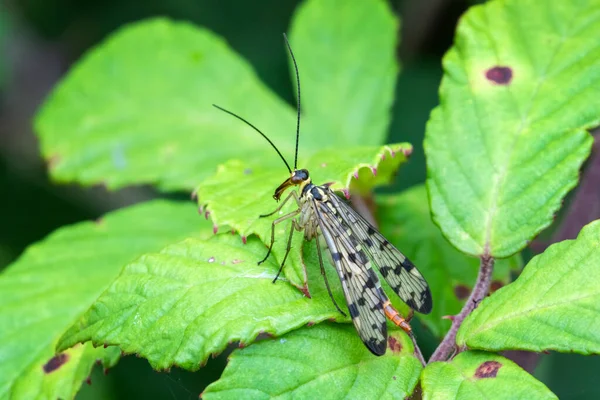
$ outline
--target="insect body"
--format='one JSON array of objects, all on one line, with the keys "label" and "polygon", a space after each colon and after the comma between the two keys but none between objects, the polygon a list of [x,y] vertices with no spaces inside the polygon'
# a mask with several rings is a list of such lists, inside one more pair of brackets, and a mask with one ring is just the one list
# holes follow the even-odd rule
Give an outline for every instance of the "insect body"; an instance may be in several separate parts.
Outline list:
[{"label": "insect body", "polygon": [[290,231],[285,255],[274,281],[275,282],[282,270],[291,247],[291,241],[294,230],[303,231],[307,240],[315,239],[322,273],[330,296],[337,309],[345,315],[333,298],[325,273],[319,241],[319,236],[323,237],[341,282],[350,315],[359,335],[369,350],[376,355],[384,355],[387,344],[387,334],[386,317],[410,334],[410,325],[392,306],[389,299],[381,287],[377,274],[372,270],[372,265],[376,266],[398,296],[413,309],[422,313],[429,313],[432,308],[432,300],[429,288],[425,280],[412,263],[366,220],[351,208],[330,189],[330,184],[318,185],[313,184],[306,169],[297,169],[297,161],[300,115],[300,87],[297,65],[287,39],[284,34],[285,40],[296,68],[298,101],[298,111],[295,164],[293,170],[273,143],[259,130],[243,118],[220,107],[216,107],[236,117],[252,127],[272,145],[286,165],[291,175],[276,189],[273,197],[278,201],[289,187],[299,186],[299,191],[292,190],[274,211],[260,217],[269,217],[280,211],[291,198],[299,205],[297,209],[274,220],[271,229],[271,241],[267,254],[259,264],[265,261],[269,256],[275,240],[275,225],[291,219]]}]

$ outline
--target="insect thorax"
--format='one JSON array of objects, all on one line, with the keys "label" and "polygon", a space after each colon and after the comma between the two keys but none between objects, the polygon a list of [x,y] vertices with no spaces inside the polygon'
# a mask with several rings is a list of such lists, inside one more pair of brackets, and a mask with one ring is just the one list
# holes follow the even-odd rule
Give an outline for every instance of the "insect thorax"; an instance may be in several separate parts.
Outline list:
[{"label": "insect thorax", "polygon": [[310,183],[303,187],[300,196],[300,202],[301,212],[298,221],[299,226],[304,230],[304,235],[307,240],[310,240],[317,236],[317,231],[319,227],[318,221],[313,206],[313,201],[317,203],[322,202],[327,202],[330,195],[330,190],[326,185],[318,186]]}]

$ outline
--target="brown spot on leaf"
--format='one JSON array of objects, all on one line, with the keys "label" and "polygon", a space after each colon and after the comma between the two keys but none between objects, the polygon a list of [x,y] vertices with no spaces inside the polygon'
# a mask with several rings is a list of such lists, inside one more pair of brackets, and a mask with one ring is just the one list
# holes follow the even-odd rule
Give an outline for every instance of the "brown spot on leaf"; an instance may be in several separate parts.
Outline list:
[{"label": "brown spot on leaf", "polygon": [[454,286],[454,293],[457,298],[457,299],[462,300],[467,299],[471,291],[471,289],[465,285],[461,284]]},{"label": "brown spot on leaf", "polygon": [[497,376],[498,371],[502,366],[501,362],[493,361],[486,361],[479,366],[475,372],[474,377],[478,379],[489,378],[493,378]]},{"label": "brown spot on leaf", "polygon": [[43,371],[47,374],[48,374],[58,369],[64,364],[68,361],[69,357],[68,355],[64,353],[60,353],[51,358],[47,363],[43,365]]},{"label": "brown spot on leaf", "polygon": [[91,378],[92,377],[88,377],[85,382],[89,385],[91,386],[92,383]]},{"label": "brown spot on leaf", "polygon": [[402,345],[398,339],[392,336],[389,336],[388,339],[388,348],[394,353],[400,353],[402,349]]},{"label": "brown spot on leaf", "polygon": [[501,66],[496,66],[491,68],[486,71],[485,75],[487,79],[495,84],[500,85],[506,85],[510,83],[512,79],[513,73],[511,67]]},{"label": "brown spot on leaf", "polygon": [[495,280],[491,282],[490,287],[490,293],[492,293],[496,291],[504,286],[504,283],[498,280]]}]

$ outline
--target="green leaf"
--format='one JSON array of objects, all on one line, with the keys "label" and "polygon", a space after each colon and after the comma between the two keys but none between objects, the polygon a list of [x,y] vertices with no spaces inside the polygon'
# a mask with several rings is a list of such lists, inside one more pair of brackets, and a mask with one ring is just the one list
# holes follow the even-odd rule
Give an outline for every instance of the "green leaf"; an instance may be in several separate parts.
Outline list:
[{"label": "green leaf", "polygon": [[427,366],[422,373],[422,379],[423,399],[459,399],[463,400],[472,399],[558,399],[543,383],[534,378],[515,363],[503,357],[489,353],[468,351],[459,354],[449,362],[435,362]]},{"label": "green leaf", "polygon": [[[397,195],[381,195],[377,197],[377,213],[381,231],[391,243],[410,258],[427,280],[431,288],[434,304],[432,312],[426,315],[416,314],[429,328],[435,336],[442,337],[450,326],[450,321],[441,317],[458,314],[469,292],[476,280],[479,264],[479,260],[458,251],[446,240],[431,219],[426,190],[424,185],[418,185]],[[523,263],[519,254],[507,259],[497,260],[493,278],[496,287],[509,284],[511,270],[520,270]]]},{"label": "green leaf", "polygon": [[185,23],[156,19],[126,26],[87,54],[58,86],[44,105],[36,119],[36,130],[39,136],[43,155],[50,160],[50,171],[54,179],[61,181],[75,181],[85,184],[103,183],[112,189],[130,184],[155,183],[170,189],[193,189],[201,179],[211,174],[219,163],[242,155],[249,160],[262,160],[263,164],[279,162],[271,153],[272,149],[250,128],[211,106],[216,103],[249,118],[290,154],[293,150],[292,133],[295,126],[294,110],[277,97],[259,80],[249,64],[232,51],[221,38],[204,29]]},{"label": "green leaf", "polygon": [[[205,180],[197,189],[198,202],[203,210],[208,212],[216,227],[225,225],[232,228],[245,237],[256,232],[266,244],[270,243],[271,224],[275,217],[259,218],[259,216],[273,211],[277,206],[272,197],[276,187],[290,176],[278,170],[249,167],[246,163],[231,161],[219,167],[216,175]],[[328,182],[338,182],[331,188],[340,190],[361,192],[390,181],[399,165],[405,161],[412,148],[408,143],[377,147],[356,147],[343,150],[328,149],[316,153],[303,164],[310,168],[311,178],[316,185]],[[296,234],[292,246],[292,250],[284,271],[287,278],[296,286],[307,291],[305,266],[301,259],[300,251],[303,234]],[[276,226],[274,254],[280,262],[284,256],[288,236],[289,224],[282,223]],[[285,215],[298,207],[291,199],[278,216]]]},{"label": "green leaf", "polygon": [[488,298],[484,299],[471,315],[465,319],[457,335],[457,343],[468,347],[493,350],[518,349],[540,352],[546,350],[587,354],[600,354],[600,259],[600,221],[596,221],[583,228],[577,239],[564,241],[551,246],[543,253],[533,258],[525,268],[521,276],[513,283],[499,290]]},{"label": "green leaf", "polygon": [[388,340],[390,344],[387,353],[380,357],[373,356],[362,343],[352,327],[327,324],[322,324],[309,328],[299,329],[280,338],[260,342],[241,350],[234,351],[221,378],[207,387],[201,398],[206,400],[240,398],[249,399],[290,398],[313,398],[317,392],[320,398],[391,399],[403,399],[410,395],[417,383],[422,367],[419,361],[414,357],[412,343],[405,334],[393,331]]},{"label": "green leaf", "polygon": [[600,69],[597,62],[600,52],[597,39],[600,35],[600,2],[596,0],[561,1],[545,0],[497,0],[470,9],[460,21],[454,46],[446,55],[443,62],[445,73],[440,90],[440,106],[434,110],[428,123],[424,145],[428,163],[428,184],[434,220],[448,239],[463,252],[474,255],[488,254],[500,258],[510,256],[524,247],[534,236],[551,223],[566,193],[576,185],[580,168],[590,151],[592,139],[586,130],[600,123],[600,103],[596,101],[600,86]]},{"label": "green leaf", "polygon": [[[55,355],[55,344],[62,333],[78,319],[81,315],[117,276],[123,265],[144,253],[157,250],[172,242],[197,234],[201,231],[200,221],[192,205],[184,205],[160,201],[154,201],[112,213],[95,222],[86,222],[59,229],[41,242],[30,246],[21,257],[0,275],[0,292],[2,296],[0,307],[0,385],[0,398],[8,397],[16,393],[36,391],[37,395],[49,398],[71,398],[97,359],[101,359],[114,350],[106,349],[93,350],[85,346],[69,352],[69,362],[46,377],[41,367]],[[35,386],[28,386],[33,382],[37,382]]]},{"label": "green leaf", "polygon": [[49,360],[37,360],[28,370],[25,375],[18,379],[11,391],[10,397],[16,399],[30,399],[39,398],[56,399],[73,398],[80,388],[81,384],[90,377],[90,370],[98,360],[106,370],[116,365],[120,357],[120,350],[116,347],[102,348],[94,348],[90,342],[86,344],[77,346],[55,356]]},{"label": "green leaf", "polygon": [[[311,300],[284,280],[271,283],[279,267],[272,259],[258,266],[256,260],[264,256],[264,244],[252,235],[244,245],[238,236],[222,234],[205,241],[190,239],[163,249],[160,253],[146,255],[126,267],[118,278],[83,317],[61,339],[58,347],[63,350],[77,343],[92,340],[95,345],[117,345],[126,353],[136,353],[146,358],[155,369],[166,369],[173,365],[194,370],[203,364],[209,355],[222,352],[229,343],[237,341],[245,345],[250,343],[262,332],[278,336],[304,325],[330,319],[348,320],[335,309],[327,293],[317,265],[314,245],[307,244],[304,249],[305,257],[309,257],[308,270],[313,296]],[[343,308],[345,303],[333,268],[328,268],[328,276],[338,304]]]},{"label": "green leaf", "polygon": [[395,82],[399,70],[396,51],[399,25],[396,17],[386,1],[376,0],[360,1],[308,0],[299,6],[293,18],[290,39],[295,56],[299,64],[301,82],[302,108],[306,116],[303,123],[309,134],[301,136],[301,144],[311,142],[325,147],[343,144],[379,145],[385,141],[391,117],[390,113],[394,97]]},{"label": "green leaf", "polygon": [[[279,99],[260,81],[247,63],[229,49],[219,37],[203,29],[188,24],[156,19],[127,26],[86,55],[53,92],[35,120],[44,156],[49,159],[52,178],[62,181],[75,181],[85,184],[103,183],[112,189],[130,184],[155,183],[166,189],[191,189],[214,172],[216,166],[230,159],[243,159],[248,164],[274,167],[281,165],[271,147],[248,126],[212,107],[213,102],[248,119],[269,136],[291,163],[294,152],[295,114],[293,108]],[[370,145],[382,143],[390,120],[389,114],[397,71],[394,55],[397,22],[385,2],[378,0],[341,5],[331,1],[313,1],[306,2],[294,23],[292,43],[298,45],[297,59],[300,65],[307,117],[306,128],[303,121],[300,153],[305,157],[333,145]],[[327,23],[317,23],[312,17],[316,16]],[[282,40],[281,52],[286,51]],[[331,50],[328,58],[322,56]]]}]

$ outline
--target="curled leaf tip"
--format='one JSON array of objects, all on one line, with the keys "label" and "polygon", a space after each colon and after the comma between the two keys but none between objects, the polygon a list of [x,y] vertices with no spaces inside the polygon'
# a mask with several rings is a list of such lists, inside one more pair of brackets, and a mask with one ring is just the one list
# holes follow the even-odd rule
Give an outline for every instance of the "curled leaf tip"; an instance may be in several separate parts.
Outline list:
[{"label": "curled leaf tip", "polygon": [[213,232],[215,235],[218,231],[218,227],[217,225],[213,225]]},{"label": "curled leaf tip", "polygon": [[343,193],[346,199],[349,199],[350,198],[350,194],[348,189],[346,188],[342,188],[341,190]]},{"label": "curled leaf tip", "polygon": [[359,175],[358,170],[355,170],[353,174],[354,178],[357,179],[359,178]]},{"label": "curled leaf tip", "polygon": [[377,168],[373,166],[370,167],[370,168],[373,175],[374,176],[378,175],[377,174]]},{"label": "curled leaf tip", "polygon": [[208,220],[210,215],[210,211],[206,210],[204,214],[205,219]]},{"label": "curled leaf tip", "polygon": [[241,239],[244,245],[245,244],[247,243],[247,237],[243,235],[242,237],[241,235]]},{"label": "curled leaf tip", "polygon": [[309,291],[308,286],[305,284],[303,287],[299,288],[302,293],[303,293],[305,297],[310,298],[312,298]]}]

